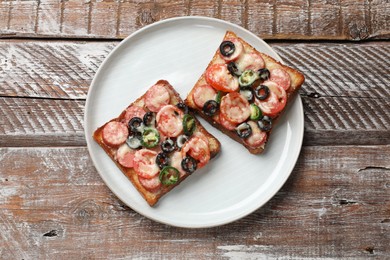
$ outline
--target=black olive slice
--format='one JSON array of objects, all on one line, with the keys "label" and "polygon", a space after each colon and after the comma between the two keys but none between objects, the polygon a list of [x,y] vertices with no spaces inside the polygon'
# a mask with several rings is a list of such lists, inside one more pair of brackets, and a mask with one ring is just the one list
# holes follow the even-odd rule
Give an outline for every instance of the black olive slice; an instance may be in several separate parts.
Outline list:
[{"label": "black olive slice", "polygon": [[217,112],[218,108],[218,103],[214,100],[209,100],[205,102],[203,108],[203,112],[208,116],[212,116]]},{"label": "black olive slice", "polygon": [[129,121],[128,126],[129,130],[134,133],[135,132],[142,132],[143,122],[144,121],[140,118],[138,117],[134,117]]},{"label": "black olive slice", "polygon": [[266,116],[262,117],[258,122],[258,125],[261,130],[266,132],[271,130],[272,128],[272,119],[270,118],[271,117]]},{"label": "black olive slice", "polygon": [[243,73],[237,68],[237,65],[233,62],[229,62],[231,63],[228,63],[227,67],[229,72],[234,76],[240,77],[239,76]]},{"label": "black olive slice", "polygon": [[185,135],[181,135],[177,137],[176,144],[178,148],[181,148],[184,144],[187,140],[188,142],[189,137]]},{"label": "black olive slice", "polygon": [[259,86],[255,88],[254,93],[257,99],[262,100],[263,100],[267,99],[270,93],[270,92],[269,88],[265,85],[259,85]]},{"label": "black olive slice", "polygon": [[236,127],[236,131],[238,136],[241,138],[245,138],[249,137],[252,133],[252,129],[250,125],[248,123],[244,122]]},{"label": "black olive slice", "polygon": [[149,126],[154,126],[155,122],[155,115],[154,113],[149,111],[150,112],[148,112],[144,115],[143,120],[144,125]]},{"label": "black olive slice", "polygon": [[260,69],[258,72],[259,74],[259,78],[262,80],[266,80],[269,79],[270,75],[270,73],[268,69],[266,68],[262,68],[264,69]]},{"label": "black olive slice", "polygon": [[239,93],[249,101],[251,101],[253,98],[253,94],[252,89],[241,89]]},{"label": "black olive slice", "polygon": [[220,45],[220,52],[223,56],[228,57],[232,55],[235,51],[235,46],[233,42],[229,41],[223,41]]},{"label": "black olive slice", "polygon": [[160,169],[164,168],[164,167],[169,165],[170,161],[170,159],[166,153],[160,152],[156,157],[156,163]]},{"label": "black olive slice", "polygon": [[189,156],[188,156],[184,158],[181,163],[181,168],[182,166],[183,170],[190,174],[194,172],[197,168],[197,161],[193,158]]},{"label": "black olive slice", "polygon": [[185,113],[183,114],[188,114],[188,106],[183,102],[179,102],[176,106],[181,110]]},{"label": "black olive slice", "polygon": [[172,152],[176,149],[175,142],[171,139],[168,139],[164,140],[161,144],[161,148],[163,152],[168,153]]},{"label": "black olive slice", "polygon": [[127,138],[126,143],[129,147],[133,149],[137,149],[137,148],[141,147],[141,140],[139,135],[132,135]]}]

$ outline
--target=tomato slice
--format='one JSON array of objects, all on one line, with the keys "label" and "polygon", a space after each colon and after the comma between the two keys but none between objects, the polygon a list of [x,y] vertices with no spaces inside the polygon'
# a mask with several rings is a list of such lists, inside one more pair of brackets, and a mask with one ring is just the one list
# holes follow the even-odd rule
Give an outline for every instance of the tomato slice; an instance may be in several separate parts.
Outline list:
[{"label": "tomato slice", "polygon": [[170,137],[176,137],[182,133],[183,131],[183,123],[182,123],[184,115],[182,109],[181,111],[178,107],[171,105],[166,105],[168,106],[165,106],[157,113],[156,117],[157,127],[160,132],[164,135]]},{"label": "tomato slice", "polygon": [[201,168],[207,164],[210,159],[210,152],[209,147],[205,141],[201,138],[194,136],[193,136],[184,144],[181,151],[182,155],[182,158],[185,158],[187,154],[188,155],[198,161],[198,168]]},{"label": "tomato slice", "polygon": [[214,89],[226,92],[233,92],[238,90],[239,86],[238,79],[232,75],[230,73],[227,68],[227,64],[214,64],[210,66],[206,70],[205,74],[205,78],[208,84],[210,84]]},{"label": "tomato slice", "polygon": [[249,118],[250,114],[251,114],[250,105],[247,99],[242,96],[242,95],[236,92],[232,92],[222,97],[220,107],[220,112],[225,119],[234,124],[238,124],[243,122],[247,119]]},{"label": "tomato slice", "polygon": [[134,169],[139,176],[146,179],[150,179],[156,176],[159,172],[159,168],[157,164],[156,165],[156,160],[157,152],[147,149],[142,149],[137,151],[134,155],[134,157],[133,161]]},{"label": "tomato slice", "polygon": [[267,133],[262,131],[261,131],[256,122],[252,121],[248,121],[248,123],[251,127],[252,131],[252,133],[248,138],[244,139],[244,143],[251,147],[252,148],[257,148],[263,145],[267,139]]},{"label": "tomato slice", "polygon": [[265,66],[265,63],[261,55],[258,53],[254,51],[248,53],[246,53],[240,56],[240,57],[236,62],[236,64],[239,70],[243,72],[246,70],[250,70],[257,71]]},{"label": "tomato slice", "polygon": [[237,126],[237,124],[232,123],[225,119],[222,113],[219,113],[213,117],[214,120],[221,125],[226,129],[232,131],[233,129],[234,131]]},{"label": "tomato slice", "polygon": [[270,81],[272,81],[276,83],[285,90],[288,90],[291,84],[291,79],[289,75],[285,70],[281,69],[274,69],[270,71]]},{"label": "tomato slice", "polygon": [[259,107],[263,113],[264,114],[269,116],[273,118],[274,117],[278,115],[284,108],[286,105],[287,99],[287,95],[285,90],[276,83],[272,81],[267,81],[262,84],[265,85],[269,88],[270,92],[270,93],[267,99],[263,100],[258,100],[256,97],[255,102]]}]

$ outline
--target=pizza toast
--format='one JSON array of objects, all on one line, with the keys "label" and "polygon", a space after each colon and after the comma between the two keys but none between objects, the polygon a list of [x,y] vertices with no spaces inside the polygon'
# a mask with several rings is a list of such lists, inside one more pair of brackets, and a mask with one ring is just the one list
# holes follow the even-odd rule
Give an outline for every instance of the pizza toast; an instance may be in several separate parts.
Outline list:
[{"label": "pizza toast", "polygon": [[233,32],[227,31],[218,49],[205,70],[187,96],[185,100],[187,106],[226,135],[245,146],[248,151],[253,154],[263,153],[273,127],[288,104],[297,93],[304,81],[304,75],[300,72],[279,62],[268,55],[258,51],[248,43]]},{"label": "pizza toast", "polygon": [[220,142],[207,131],[191,113],[175,89],[166,80],[160,80],[146,91],[146,93],[132,103],[117,117],[97,128],[93,135],[94,140],[99,144],[118,167],[128,178],[150,206],[154,206],[161,197],[178,185],[194,172],[209,163],[210,159],[215,157],[220,152]]}]

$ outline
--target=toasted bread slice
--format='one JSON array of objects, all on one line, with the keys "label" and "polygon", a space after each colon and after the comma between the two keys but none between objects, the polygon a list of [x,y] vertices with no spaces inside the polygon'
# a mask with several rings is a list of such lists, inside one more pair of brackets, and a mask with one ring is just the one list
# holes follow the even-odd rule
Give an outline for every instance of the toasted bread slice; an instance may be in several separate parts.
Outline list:
[{"label": "toasted bread slice", "polygon": [[[304,81],[304,75],[298,71],[279,62],[267,55],[258,51],[244,40],[231,31],[227,31],[219,48],[214,55],[207,67],[185,99],[185,103],[194,111],[215,127],[231,138],[245,146],[251,154],[257,154],[262,153],[269,138],[272,129],[266,129],[274,126],[279,117],[293,97],[297,93]],[[243,75],[243,71],[247,71],[245,75],[253,75],[257,77],[254,82],[246,86],[247,80]],[[208,103],[205,109],[205,105],[208,100],[217,100],[217,107],[215,113],[212,111],[213,107]],[[256,109],[260,108],[262,116],[256,119]],[[266,85],[267,91],[271,93],[266,98],[265,89],[262,85]],[[228,54],[232,49],[232,44],[234,45],[233,53]],[[243,97],[247,102],[238,96]],[[252,104],[256,105],[256,108]]]},{"label": "toasted bread slice", "polygon": [[[155,205],[161,197],[178,185],[192,173],[193,168],[191,164],[187,165],[190,169],[184,170],[181,162],[185,157],[190,156],[195,159],[198,168],[202,167],[220,152],[220,142],[206,130],[195,117],[185,111],[188,107],[177,104],[184,104],[179,95],[167,81],[161,79],[144,94],[126,108],[118,117],[111,120],[100,127],[93,133],[93,138],[104,150],[121,171],[128,177],[135,187],[148,203],[151,206]],[[162,152],[162,142],[168,139],[174,144],[174,150]],[[168,175],[160,177],[164,165],[173,166],[179,171],[170,170]],[[181,149],[176,146],[178,139],[187,136],[188,140],[182,143]],[[161,153],[166,155],[158,160],[161,166],[157,165],[157,155]],[[183,117],[189,118],[187,127],[182,123]],[[143,122],[139,124],[134,118],[142,118]],[[196,154],[195,149],[199,149],[205,154]],[[147,120],[146,113],[151,117]],[[136,123],[128,124],[131,120]],[[154,138],[159,135],[159,140]],[[139,146],[138,140],[142,140]],[[163,185],[164,181],[169,182]]]}]

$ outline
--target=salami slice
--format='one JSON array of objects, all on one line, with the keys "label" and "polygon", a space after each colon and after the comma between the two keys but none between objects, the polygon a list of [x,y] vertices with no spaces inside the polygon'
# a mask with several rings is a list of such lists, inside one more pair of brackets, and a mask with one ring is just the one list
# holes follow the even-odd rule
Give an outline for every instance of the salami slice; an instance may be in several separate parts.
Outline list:
[{"label": "salami slice", "polygon": [[156,176],[159,172],[159,168],[157,164],[156,165],[156,160],[157,152],[147,149],[142,149],[140,150],[139,150],[135,153],[133,163],[134,161],[134,169],[139,176],[143,178],[150,179]]},{"label": "salami slice", "polygon": [[234,124],[238,124],[243,122],[247,119],[248,119],[251,113],[250,109],[250,105],[247,99],[243,97],[243,96],[236,92],[232,92],[222,97],[220,107],[220,112],[225,119]]},{"label": "salami slice", "polygon": [[129,134],[128,129],[126,125],[120,122],[115,121],[111,121],[105,125],[102,131],[102,136],[104,143],[110,146],[115,147],[119,146],[125,142]]},{"label": "salami slice", "polygon": [[150,179],[144,178],[143,178],[140,176],[138,176],[138,179],[141,185],[147,190],[153,193],[154,192],[158,191],[162,185],[158,175]]},{"label": "salami slice", "polygon": [[163,84],[158,83],[154,85],[146,92],[145,101],[147,108],[153,112],[157,112],[164,106],[170,103],[170,94]]},{"label": "salami slice", "polygon": [[122,144],[118,149],[116,153],[116,158],[120,165],[127,168],[132,168],[133,166],[134,155],[135,151],[133,150],[125,143],[126,144]]},{"label": "salami slice", "polygon": [[228,38],[230,39],[226,39],[226,41],[229,41],[233,43],[234,45],[234,51],[230,56],[226,56],[222,55],[220,51],[219,52],[220,55],[224,60],[229,61],[233,61],[237,59],[241,54],[244,50],[243,45],[239,39],[235,38]]},{"label": "salami slice", "polygon": [[202,168],[203,166],[207,164],[210,159],[210,152],[209,147],[205,141],[198,137],[193,136],[184,144],[181,151],[182,155],[183,158],[187,156],[188,155],[198,161],[198,168]]},{"label": "salami slice", "polygon": [[182,110],[181,110],[175,106],[171,105],[166,105],[157,113],[156,118],[157,126],[158,130],[168,137],[176,137],[182,133],[183,129],[183,118],[184,114],[183,114]]},{"label": "salami slice", "polygon": [[240,58],[236,61],[236,65],[238,69],[242,72],[246,70],[250,70],[257,71],[260,69],[264,68],[265,66],[264,60],[260,54],[254,51],[251,52],[247,53],[246,53],[240,56]]},{"label": "salami slice", "polygon": [[206,85],[202,85],[196,86],[193,92],[193,98],[195,103],[199,108],[203,108],[205,102],[206,102],[209,100],[215,100],[217,93],[214,88],[209,85],[205,84]]},{"label": "salami slice", "polygon": [[281,69],[274,69],[270,71],[270,81],[272,81],[276,83],[285,90],[288,90],[291,84],[291,79],[289,75],[285,70]]},{"label": "salami slice", "polygon": [[134,117],[144,118],[142,117],[145,115],[146,111],[142,108],[138,106],[132,105],[126,109],[125,115],[123,120],[124,121],[122,122],[127,124],[131,118],[132,119]]},{"label": "salami slice", "polygon": [[210,84],[214,89],[226,92],[230,92],[237,91],[239,87],[239,83],[237,78],[230,74],[230,73],[227,68],[227,64],[214,64],[210,66],[206,70],[205,74],[205,78],[208,84]]},{"label": "salami slice", "polygon": [[244,139],[244,143],[251,147],[252,148],[257,148],[264,144],[267,139],[267,133],[260,130],[260,129],[257,124],[253,121],[248,121],[248,123],[251,127],[252,131],[252,133],[248,138]]},{"label": "salami slice", "polygon": [[261,100],[255,99],[255,102],[259,107],[263,113],[263,114],[267,115],[271,117],[274,117],[280,113],[284,108],[286,104],[287,100],[287,95],[285,90],[276,83],[272,81],[267,81],[262,84],[265,85],[269,88],[270,92],[268,98],[264,100]]}]

